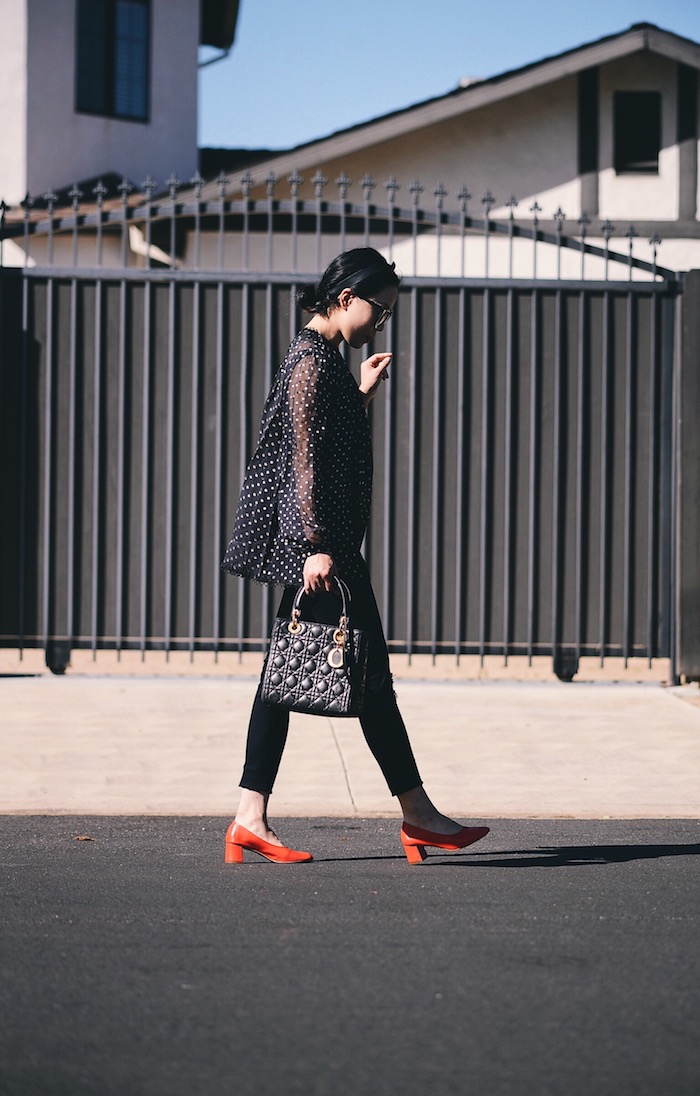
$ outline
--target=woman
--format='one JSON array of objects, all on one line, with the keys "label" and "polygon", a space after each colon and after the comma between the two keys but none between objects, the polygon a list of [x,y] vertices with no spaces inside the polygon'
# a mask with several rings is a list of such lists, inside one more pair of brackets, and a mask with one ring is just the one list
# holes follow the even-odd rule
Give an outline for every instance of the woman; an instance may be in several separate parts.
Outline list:
[{"label": "woman", "polygon": [[[313,318],[293,340],[274,381],[263,412],[258,446],[246,473],[232,534],[223,562],[224,569],[259,582],[285,585],[278,616],[289,616],[300,583],[310,597],[303,613],[324,624],[338,621],[334,576],[339,575],[351,589],[353,625],[368,632],[369,650],[364,709],[360,721],[367,742],[404,814],[401,839],[410,863],[425,859],[425,845],[452,850],[465,847],[487,834],[487,827],[463,827],[439,812],[425,793],[393,690],[386,643],[367,569],[360,552],[370,511],[372,467],[371,443],[366,411],[381,382],[387,380],[391,353],[376,353],[361,363],[359,387],[338,350],[343,340],[355,349],[367,344],[390,318],[398,296],[399,277],[381,254],[368,247],[342,253],[329,266],[317,285],[304,288],[299,303]],[[288,711],[262,702],[259,686],[251,714],[239,806],[226,836],[226,862],[241,862],[244,849],[254,850],[274,862],[311,861],[311,853],[286,848],[268,825],[267,806],[286,741]]]}]

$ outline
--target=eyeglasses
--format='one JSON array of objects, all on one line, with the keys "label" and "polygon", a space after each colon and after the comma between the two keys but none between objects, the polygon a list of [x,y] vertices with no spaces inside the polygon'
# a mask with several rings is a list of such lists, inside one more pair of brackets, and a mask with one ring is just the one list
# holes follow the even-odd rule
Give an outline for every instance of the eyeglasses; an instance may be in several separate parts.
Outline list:
[{"label": "eyeglasses", "polygon": [[377,319],[374,324],[374,330],[379,332],[393,315],[393,309],[371,298],[360,297],[375,308],[379,310],[379,314]]}]

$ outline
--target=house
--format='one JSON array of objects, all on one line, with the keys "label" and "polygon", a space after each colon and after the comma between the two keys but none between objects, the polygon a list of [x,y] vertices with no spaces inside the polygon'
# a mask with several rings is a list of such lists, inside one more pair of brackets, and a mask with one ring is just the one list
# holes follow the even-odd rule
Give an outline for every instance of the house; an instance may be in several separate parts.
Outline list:
[{"label": "house", "polygon": [[[109,239],[112,253],[103,262],[155,263],[190,268],[314,273],[339,248],[369,241],[393,257],[404,274],[580,276],[580,254],[532,241],[581,239],[603,252],[612,251],[679,271],[700,267],[700,223],[698,219],[698,94],[699,44],[646,23],[485,80],[469,82],[451,92],[284,152],[199,150],[210,181],[188,188],[195,171],[196,41],[231,42],[238,5],[204,3],[200,22],[187,0],[129,0],[129,10],[148,7],[153,62],[141,81],[129,81],[126,102],[129,118],[84,111],[82,94],[94,93],[90,66],[81,77],[81,11],[101,6],[118,13],[121,0],[23,0],[10,24],[18,59],[0,106],[7,119],[24,118],[15,156],[0,172],[0,197],[16,203],[26,189],[34,194],[66,186],[75,178],[94,177],[111,171],[139,184],[149,176],[171,185],[159,193],[129,195],[128,249],[119,237],[119,200]],[[47,5],[60,11],[61,66],[47,64],[55,38],[33,22]],[[628,267],[587,255],[587,276],[628,277]],[[60,230],[76,232],[68,190],[64,195]],[[21,218],[15,209],[15,261],[22,260]],[[47,253],[41,231],[32,242],[32,262]],[[81,239],[79,263],[92,261]],[[88,218],[78,226],[82,237],[92,231]],[[62,157],[57,156],[56,134],[61,133]]]},{"label": "house", "polygon": [[14,208],[29,194],[41,205],[44,194],[55,194],[54,203],[70,206],[74,197],[84,204],[95,203],[94,189],[98,180],[114,182],[111,191],[124,178],[137,190],[149,176],[162,180],[174,176],[188,182],[198,169],[197,120],[198,44],[229,49],[235,33],[239,0],[0,0],[0,131],[2,142],[0,161],[0,199]]},{"label": "house", "polygon": [[[525,237],[515,241],[515,272],[527,273],[533,262],[528,238],[535,216],[543,232],[579,236],[583,230],[590,242],[606,246],[605,234],[613,232],[612,246],[652,259],[654,236],[662,239],[659,262],[678,270],[700,266],[700,223],[698,219],[698,79],[700,44],[648,24],[638,24],[625,31],[467,86],[299,147],[249,163],[243,180],[233,177],[227,196],[240,196],[243,185],[250,199],[264,205],[271,181],[278,201],[293,193],[300,199],[332,202],[345,199],[363,205],[363,181],[375,206],[403,205],[409,214],[414,201],[424,209],[465,210],[475,219],[510,220]],[[441,273],[459,273],[462,243],[454,237],[441,240]],[[412,270],[413,241],[407,238],[393,242],[393,254],[406,273]],[[435,240],[423,233],[416,257],[422,269],[435,264]],[[478,272],[484,262],[483,236],[478,230],[471,246],[471,270]],[[300,269],[314,266],[315,249],[310,239],[299,252]],[[261,263],[266,244],[262,236],[250,258]],[[180,258],[186,267],[191,262],[191,237]],[[216,184],[208,184],[201,197],[214,198]],[[504,236],[500,263],[503,269],[507,241]],[[283,245],[278,248],[281,263],[288,260]],[[238,258],[231,240],[229,263]],[[572,271],[579,257],[568,257]],[[413,179],[422,185],[410,190]]]}]

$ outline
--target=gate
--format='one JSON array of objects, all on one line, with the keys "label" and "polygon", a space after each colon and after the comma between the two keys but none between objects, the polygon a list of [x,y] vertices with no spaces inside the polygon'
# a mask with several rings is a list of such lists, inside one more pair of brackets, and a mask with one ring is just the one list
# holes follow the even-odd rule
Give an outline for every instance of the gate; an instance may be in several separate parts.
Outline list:
[{"label": "gate", "polygon": [[[626,280],[440,276],[405,276],[391,326],[377,340],[395,353],[390,382],[371,406],[376,487],[366,550],[392,650],[433,655],[552,655],[558,676],[570,680],[581,656],[668,658],[677,677],[677,520],[678,279],[653,265],[631,259]],[[304,273],[155,268],[140,268],[48,264],[0,270],[0,442],[3,464],[2,509],[4,520],[0,644],[15,647],[44,647],[53,670],[65,669],[71,648],[242,651],[264,648],[275,601],[271,592],[222,575],[219,566],[267,387],[292,335],[303,321],[294,303]],[[386,224],[388,211],[356,209],[357,224]],[[468,229],[492,231],[487,211],[479,226],[460,219],[461,247]],[[334,232],[323,237],[325,247],[338,251],[337,212],[330,210]],[[539,232],[534,242],[562,248],[562,237],[548,240]],[[449,218],[441,213],[432,226],[439,236]],[[52,242],[56,227],[52,212],[44,227]],[[632,269],[644,268],[648,280],[633,280]],[[603,254],[583,241],[580,254]],[[78,218],[69,227],[75,244]]]}]

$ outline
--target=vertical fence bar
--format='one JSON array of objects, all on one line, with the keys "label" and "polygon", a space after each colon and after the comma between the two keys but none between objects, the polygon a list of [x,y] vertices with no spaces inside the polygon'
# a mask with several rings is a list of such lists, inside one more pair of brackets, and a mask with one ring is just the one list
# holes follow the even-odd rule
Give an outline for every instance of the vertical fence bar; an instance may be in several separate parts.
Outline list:
[{"label": "vertical fence bar", "polygon": [[[127,352],[127,280],[122,276],[119,285],[119,324],[117,418],[116,525],[115,564],[115,643],[118,661],[120,660],[124,633],[124,559],[126,488],[125,484],[126,468],[126,378]],[[122,179],[119,189],[121,200],[120,248],[122,274],[127,266],[128,214],[128,195],[132,188],[127,179]]]},{"label": "vertical fence bar", "polygon": [[216,180],[219,198],[218,224],[217,243],[217,268],[220,273],[224,268],[225,228],[226,202],[226,191],[230,178],[221,170]]},{"label": "vertical fence bar", "polygon": [[[74,629],[75,583],[76,483],[76,448],[79,444],[76,432],[77,379],[77,311],[78,284],[75,268],[70,282],[69,325],[69,351],[67,441],[68,460],[66,490],[66,546],[65,574],[66,608],[65,637],[71,639]],[[61,415],[57,400],[57,432],[60,436]]]},{"label": "vertical fence bar", "polygon": [[150,428],[151,409],[150,405],[151,365],[150,356],[151,334],[152,283],[146,274],[144,281],[143,357],[142,401],[141,474],[141,516],[140,589],[139,636],[142,661],[145,660],[147,637],[148,615],[150,495],[150,451],[151,447]]},{"label": "vertical fence bar", "polygon": [[511,528],[511,521],[513,509],[513,425],[515,354],[514,347],[514,290],[510,287],[507,293],[506,343],[506,381],[505,385],[504,488],[503,510],[504,518],[503,600],[503,648],[504,666],[508,664],[512,618],[512,550],[513,536]]},{"label": "vertical fence bar", "polygon": [[657,293],[652,292],[650,298],[649,410],[649,466],[647,495],[648,517],[647,550],[647,656],[649,667],[658,652],[658,634],[656,624],[658,613],[658,575],[658,532],[659,514],[658,493],[659,471],[658,448],[659,392],[658,318],[659,314],[659,299]]},{"label": "vertical fence bar", "polygon": [[562,403],[562,373],[563,369],[562,340],[563,336],[562,325],[563,299],[562,291],[558,289],[555,296],[555,333],[553,411],[553,451],[552,527],[551,618],[551,647],[555,661],[561,636],[560,595],[561,572],[561,483]]},{"label": "vertical fence bar", "polygon": [[533,217],[532,230],[533,252],[533,280],[537,280],[537,253],[538,231],[538,215],[542,208],[535,198],[534,204],[530,208]]},{"label": "vertical fence bar", "polygon": [[419,215],[418,204],[423,187],[418,180],[414,178],[409,188],[411,194],[412,206],[412,221],[411,225],[412,237],[412,274],[415,278],[418,273],[418,259],[417,255],[418,237],[418,219]]},{"label": "vertical fence bar", "polygon": [[607,564],[609,534],[608,525],[609,503],[609,484],[611,473],[609,466],[609,422],[610,408],[609,392],[611,363],[610,358],[610,342],[611,302],[609,290],[605,290],[603,298],[602,337],[601,421],[600,505],[599,590],[599,633],[600,665],[603,666],[606,652],[609,590],[609,574]]},{"label": "vertical fence bar", "polygon": [[632,418],[634,409],[634,382],[633,378],[635,342],[633,329],[634,307],[633,293],[628,289],[626,305],[625,403],[624,460],[624,517],[623,540],[623,650],[624,665],[626,669],[631,652],[633,557],[633,537],[634,505],[633,499],[634,481],[634,426]]},{"label": "vertical fence bar", "polygon": [[[274,286],[272,282],[267,282],[265,296],[265,350],[266,380],[265,391],[269,392],[271,385],[274,368],[273,362],[274,324]],[[271,603],[272,591],[270,586],[266,584],[262,587],[261,605],[263,621],[263,628],[267,630],[266,635],[269,631],[271,612]],[[253,440],[249,437],[248,444]]]},{"label": "vertical fence bar", "polygon": [[484,211],[483,226],[485,254],[484,259],[484,278],[489,279],[489,261],[490,239],[491,224],[490,223],[490,211],[497,201],[488,189],[482,200],[484,207]]},{"label": "vertical fence bar", "polygon": [[93,193],[96,197],[97,213],[96,248],[96,264],[99,269],[103,264],[103,209],[104,199],[108,192],[101,178],[93,189]]},{"label": "vertical fence bar", "polygon": [[472,196],[469,192],[467,187],[463,185],[458,192],[457,197],[460,205],[460,278],[466,277],[465,269],[466,259],[466,226],[468,202]]},{"label": "vertical fence bar", "polygon": [[457,407],[456,465],[455,532],[455,660],[459,666],[465,617],[463,576],[465,571],[464,549],[465,477],[465,440],[466,338],[466,295],[464,286],[460,286],[459,293]]},{"label": "vertical fence bar", "polygon": [[216,317],[214,391],[215,420],[214,429],[214,496],[213,519],[213,607],[213,624],[214,660],[218,663],[221,635],[221,595],[222,521],[224,503],[223,496],[223,417],[224,337],[224,283],[219,277],[216,287]]},{"label": "vertical fence bar", "polygon": [[295,171],[288,176],[288,181],[290,188],[291,210],[291,244],[290,267],[293,274],[297,273],[298,257],[298,210],[299,202],[298,198],[299,190],[304,181],[299,172]]},{"label": "vertical fence bar", "polygon": [[443,535],[442,478],[441,448],[442,434],[442,379],[443,357],[442,343],[443,297],[441,289],[437,288],[435,292],[434,337],[433,411],[432,466],[432,545],[431,596],[431,654],[434,665],[437,653],[437,637],[440,626],[440,598],[442,583],[442,567],[441,563]]},{"label": "vertical fence bar", "polygon": [[528,509],[528,567],[527,590],[527,642],[528,664],[531,665],[534,652],[535,634],[536,590],[539,576],[537,551],[538,535],[539,495],[538,491],[539,477],[539,432],[537,426],[537,418],[539,402],[539,296],[537,288],[533,287],[531,295],[530,375],[529,432]]},{"label": "vertical fence bar", "polygon": [[505,205],[509,208],[508,231],[508,275],[509,279],[513,279],[513,251],[514,229],[514,209],[518,206],[518,201],[512,194]]},{"label": "vertical fence bar", "polygon": [[44,408],[44,438],[42,524],[42,631],[44,647],[48,648],[51,624],[50,615],[51,591],[52,527],[53,473],[53,393],[54,371],[54,282],[53,275],[49,273],[46,284],[46,354]]},{"label": "vertical fence bar", "polygon": [[394,229],[395,207],[396,194],[400,186],[393,174],[385,185],[387,191],[388,213],[388,236],[387,245],[389,262],[393,261],[394,237]]},{"label": "vertical fence bar", "polygon": [[433,193],[435,198],[436,206],[435,210],[436,232],[436,271],[438,279],[441,275],[441,259],[442,237],[442,214],[444,199],[447,196],[448,192],[442,183],[438,183]]},{"label": "vertical fence bar", "polygon": [[176,333],[177,291],[175,279],[168,277],[168,318],[166,387],[165,494],[164,575],[164,610],[163,629],[166,657],[168,662],[171,648],[174,586],[174,503],[176,486],[175,479],[175,420],[176,398]]},{"label": "vertical fence bar", "polygon": [[121,203],[120,246],[120,263],[122,270],[126,269],[128,262],[128,197],[133,188],[127,179],[123,178],[117,189],[120,193]]},{"label": "vertical fence bar", "polygon": [[[393,518],[394,508],[394,450],[395,442],[394,389],[398,370],[394,367],[391,371],[393,375],[393,383],[386,385],[383,397],[384,406],[383,501],[382,575],[383,579],[383,621],[393,620],[393,567],[395,530]],[[394,356],[392,362],[397,362],[397,342],[395,321],[392,316],[387,327],[387,342]]]},{"label": "vertical fence bar", "polygon": [[346,204],[347,192],[352,182],[343,170],[336,180],[339,192],[340,210],[340,253],[346,251],[346,223],[347,213]]},{"label": "vertical fence bar", "polygon": [[274,242],[274,223],[275,201],[275,188],[279,179],[271,170],[266,177],[267,201],[267,270],[271,272],[273,268],[274,256],[273,248]]},{"label": "vertical fence bar", "polygon": [[193,302],[192,334],[191,425],[190,494],[189,593],[189,605],[188,609],[190,662],[194,659],[197,611],[200,600],[197,595],[198,550],[199,512],[200,453],[199,434],[200,408],[200,322],[201,288],[199,280],[195,279],[192,284]]},{"label": "vertical fence bar", "polygon": [[491,291],[484,286],[483,295],[482,370],[481,440],[481,480],[480,527],[479,596],[479,651],[480,663],[483,667],[486,650],[486,638],[489,602],[490,572],[488,556],[489,506],[490,497],[489,480],[491,471],[489,456],[490,435],[489,428],[491,357],[491,340],[490,336],[491,316]]},{"label": "vertical fence bar", "polygon": [[407,581],[406,614],[406,646],[409,662],[412,655],[415,630],[415,612],[416,550],[415,541],[417,533],[416,528],[418,460],[417,445],[417,424],[418,402],[417,394],[418,376],[419,300],[417,287],[413,286],[411,290],[410,347],[409,378],[409,436],[407,534]]},{"label": "vertical fence bar", "polygon": [[[241,333],[241,352],[239,386],[239,466],[242,474],[246,466],[248,453],[248,419],[247,412],[249,381],[248,370],[250,319],[250,285],[245,280],[241,287],[242,296]],[[249,598],[248,584],[244,583],[241,587],[237,610],[238,654],[241,661],[244,649],[245,623]]]},{"label": "vertical fence bar", "polygon": [[[28,578],[26,569],[27,551],[28,439],[28,415],[29,347],[30,336],[29,325],[29,280],[27,276],[29,257],[29,218],[32,201],[28,196],[22,204],[24,208],[23,228],[24,252],[24,263],[22,277],[22,295],[21,396],[21,417],[19,467],[20,471],[19,528],[19,603],[18,607],[20,655],[23,657],[26,632],[26,595]],[[33,582],[39,577],[33,575]]]},{"label": "vertical fence bar", "polygon": [[[363,191],[364,207],[364,247],[370,246],[370,229],[371,225],[370,206],[372,192],[376,185],[375,181],[369,173],[366,173],[361,182]],[[317,264],[319,271],[321,268],[321,263]]]},{"label": "vertical fence bar", "polygon": [[126,380],[127,354],[127,281],[122,277],[119,286],[119,316],[117,418],[116,516],[116,542],[114,546],[115,570],[115,624],[117,656],[120,660],[123,641],[124,625],[124,554],[126,491],[125,485],[126,465]]},{"label": "vertical fence bar", "polygon": [[563,223],[565,219],[565,214],[559,206],[554,214],[555,227],[557,243],[556,244],[556,276],[559,281],[561,277],[561,257],[562,245]]},{"label": "vertical fence bar", "polygon": [[584,545],[585,533],[584,502],[586,455],[585,451],[586,419],[587,368],[586,311],[587,296],[582,288],[578,296],[579,304],[577,402],[576,465],[576,501],[575,590],[575,657],[577,666],[581,653],[581,642],[583,622],[583,602],[585,587],[584,564]]},{"label": "vertical fence bar", "polygon": [[100,565],[100,538],[101,516],[101,432],[102,380],[103,366],[102,349],[103,283],[101,278],[97,277],[95,284],[95,302],[93,359],[94,369],[93,414],[93,456],[91,568],[91,649],[95,660],[97,652],[97,641],[99,617]]},{"label": "vertical fence bar", "polygon": [[249,197],[251,188],[254,182],[254,178],[247,170],[241,179],[242,194],[243,200],[243,245],[242,264],[244,272],[248,272],[250,264],[249,255],[250,229],[250,202]]}]

